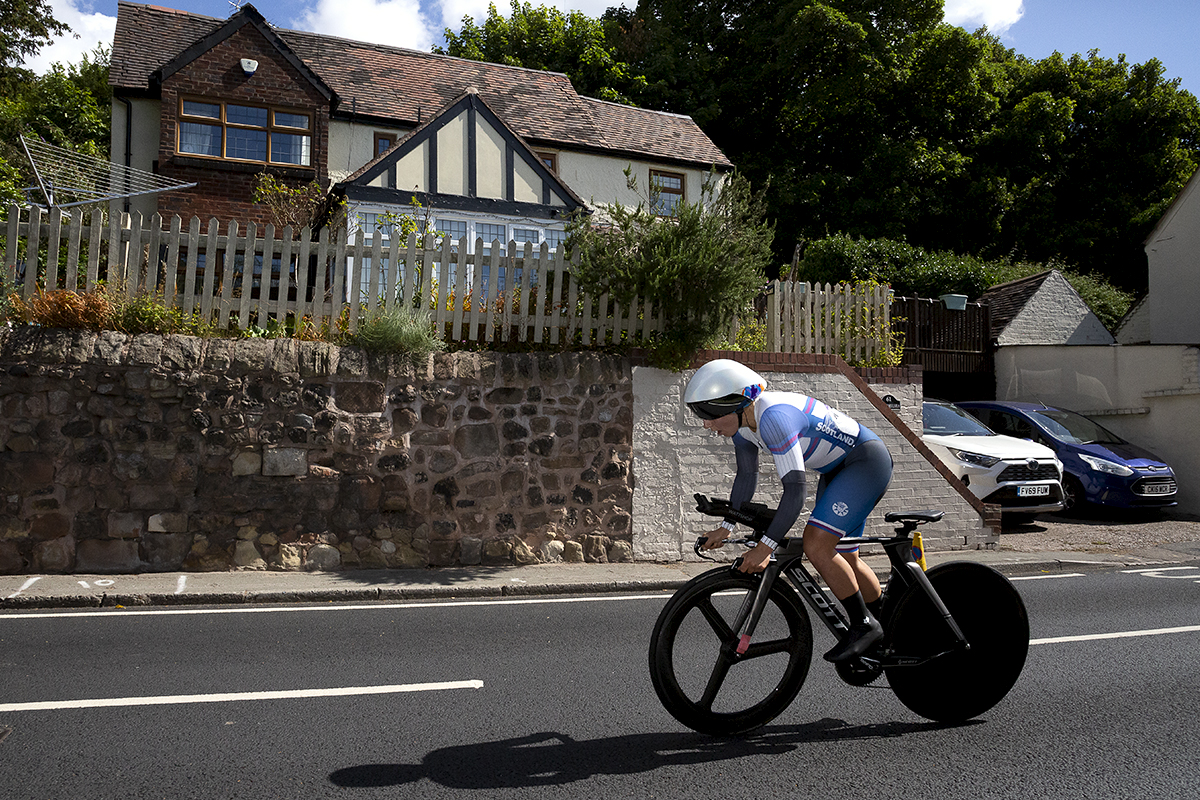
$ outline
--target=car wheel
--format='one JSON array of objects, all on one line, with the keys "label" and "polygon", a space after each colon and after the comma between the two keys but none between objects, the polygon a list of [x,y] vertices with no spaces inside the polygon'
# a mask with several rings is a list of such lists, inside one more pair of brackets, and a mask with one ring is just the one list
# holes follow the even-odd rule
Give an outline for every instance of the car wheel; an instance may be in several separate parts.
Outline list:
[{"label": "car wheel", "polygon": [[1064,507],[1061,513],[1069,516],[1081,514],[1087,506],[1086,493],[1080,481],[1072,475],[1064,475],[1062,482],[1064,497]]}]

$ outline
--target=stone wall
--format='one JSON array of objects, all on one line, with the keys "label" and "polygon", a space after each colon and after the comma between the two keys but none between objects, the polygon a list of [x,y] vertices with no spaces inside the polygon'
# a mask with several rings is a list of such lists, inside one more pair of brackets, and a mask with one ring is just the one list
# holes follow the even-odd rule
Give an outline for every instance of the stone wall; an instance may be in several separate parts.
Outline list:
[{"label": "stone wall", "polygon": [[17,328],[0,332],[0,573],[188,571],[240,568],[321,569],[527,563],[549,559],[616,561],[632,558],[632,386],[629,360],[596,354],[445,354],[417,364],[404,357],[369,357],[359,349],[283,339],[214,340]]}]

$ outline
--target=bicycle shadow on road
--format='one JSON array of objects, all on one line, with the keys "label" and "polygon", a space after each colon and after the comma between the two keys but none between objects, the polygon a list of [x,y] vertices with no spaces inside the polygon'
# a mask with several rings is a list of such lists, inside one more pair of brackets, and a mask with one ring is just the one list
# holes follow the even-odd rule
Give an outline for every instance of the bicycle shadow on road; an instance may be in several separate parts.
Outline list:
[{"label": "bicycle shadow on road", "polygon": [[372,788],[402,785],[425,778],[452,789],[492,789],[563,785],[602,775],[624,775],[649,772],[666,767],[691,765],[744,757],[786,753],[805,743],[848,741],[897,737],[956,726],[930,722],[898,722],[855,726],[836,719],[828,718],[803,725],[768,727],[746,737],[720,739],[692,732],[642,734],[578,741],[567,735],[550,731],[522,737],[437,749],[425,756],[421,764],[365,764],[336,770],[328,776],[331,783],[342,788]]}]

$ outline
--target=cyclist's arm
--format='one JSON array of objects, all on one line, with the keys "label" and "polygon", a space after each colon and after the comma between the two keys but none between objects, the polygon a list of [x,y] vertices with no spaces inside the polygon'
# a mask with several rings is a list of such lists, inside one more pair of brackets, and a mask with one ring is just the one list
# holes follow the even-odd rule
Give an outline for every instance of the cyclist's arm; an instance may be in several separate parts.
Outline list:
[{"label": "cyclist's arm", "polygon": [[[730,505],[735,509],[740,509],[744,503],[750,500],[756,492],[758,472],[758,447],[738,435],[734,435],[733,440],[735,446],[736,464],[737,469],[730,496]],[[733,530],[732,524],[728,524],[726,529]]]},{"label": "cyclist's arm", "polygon": [[[743,503],[751,499],[756,489],[758,470],[758,447],[736,433],[733,438],[735,449],[737,470],[730,496],[730,504],[735,509],[740,509]],[[723,546],[724,541],[736,528],[734,523],[723,521],[719,526],[705,534],[705,543],[702,549],[712,549]]]},{"label": "cyclist's arm", "polygon": [[806,494],[806,475],[803,469],[789,471],[782,479],[783,493],[775,515],[766,532],[760,537],[760,541],[774,550],[797,521],[804,506]]},{"label": "cyclist's arm", "polygon": [[759,435],[772,453],[783,490],[783,494],[773,521],[760,541],[773,549],[777,547],[798,519],[804,505],[806,492],[806,477],[804,459],[800,444],[811,423],[808,416],[799,408],[790,404],[777,404],[769,408],[759,421]]}]

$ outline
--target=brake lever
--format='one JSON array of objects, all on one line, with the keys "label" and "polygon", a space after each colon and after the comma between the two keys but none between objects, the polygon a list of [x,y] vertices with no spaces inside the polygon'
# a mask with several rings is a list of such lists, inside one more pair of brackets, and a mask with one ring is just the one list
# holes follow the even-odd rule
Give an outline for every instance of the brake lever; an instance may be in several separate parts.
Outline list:
[{"label": "brake lever", "polygon": [[[707,536],[698,537],[694,545],[694,551],[701,559],[717,562],[719,559],[705,555],[702,547],[708,540]],[[728,538],[724,540],[725,544],[741,545],[748,548],[753,547],[757,542],[753,539],[742,537],[744,538]],[[735,561],[735,566],[741,562],[740,555]]]}]

